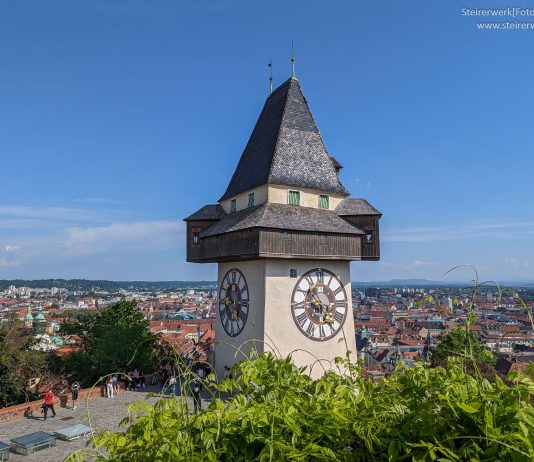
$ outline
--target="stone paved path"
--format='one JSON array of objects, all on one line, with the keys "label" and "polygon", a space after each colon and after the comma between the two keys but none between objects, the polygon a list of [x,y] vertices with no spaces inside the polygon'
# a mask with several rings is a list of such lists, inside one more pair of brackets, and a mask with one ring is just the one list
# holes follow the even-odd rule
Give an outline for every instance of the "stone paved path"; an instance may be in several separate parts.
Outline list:
[{"label": "stone paved path", "polygon": [[[91,421],[91,425],[96,431],[107,429],[114,431],[118,430],[120,420],[126,416],[127,408],[123,403],[131,403],[137,400],[144,400],[147,392],[152,391],[160,392],[159,388],[151,390],[147,388],[142,391],[124,391],[117,397],[111,399],[103,398],[97,398],[89,400],[88,405],[81,400],[77,409],[73,410],[69,407],[56,409],[56,418],[48,418],[46,422],[40,417],[24,418],[0,423],[0,441],[9,444],[11,438],[19,437],[33,432],[42,431],[52,433],[56,430],[81,423],[87,425],[87,410],[89,410]],[[58,440],[55,447],[39,451],[31,455],[24,456],[10,452],[9,457],[9,462],[62,462],[71,452],[85,448],[88,438],[86,437],[67,442]],[[192,402],[189,397],[190,404],[192,407]]]}]

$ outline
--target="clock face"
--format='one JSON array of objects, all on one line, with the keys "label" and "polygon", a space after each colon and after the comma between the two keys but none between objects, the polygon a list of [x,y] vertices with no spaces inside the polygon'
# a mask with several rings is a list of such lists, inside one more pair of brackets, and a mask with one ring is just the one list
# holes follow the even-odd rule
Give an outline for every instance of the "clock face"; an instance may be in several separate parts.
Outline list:
[{"label": "clock face", "polygon": [[222,279],[219,291],[219,312],[221,323],[225,331],[229,336],[234,337],[240,334],[246,323],[249,310],[249,294],[246,280],[242,272],[235,268],[231,268]]},{"label": "clock face", "polygon": [[291,304],[292,314],[295,322],[300,331],[310,339],[320,341],[331,339],[341,330],[347,315],[348,306],[346,293],[340,280],[335,274],[328,270],[317,268],[305,273],[298,281],[293,291]]}]

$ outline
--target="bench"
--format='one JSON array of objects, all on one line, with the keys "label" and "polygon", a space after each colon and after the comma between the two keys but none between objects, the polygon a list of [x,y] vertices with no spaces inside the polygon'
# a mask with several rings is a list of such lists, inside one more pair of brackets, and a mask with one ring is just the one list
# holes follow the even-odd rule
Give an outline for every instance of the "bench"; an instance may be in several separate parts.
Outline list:
[{"label": "bench", "polygon": [[77,424],[77,425],[66,427],[55,431],[54,433],[56,437],[60,439],[65,441],[69,441],[86,436],[91,436],[94,432],[91,428],[82,424]]},{"label": "bench", "polygon": [[56,438],[51,434],[44,432],[36,432],[20,437],[11,439],[11,447],[14,452],[19,454],[26,455],[31,454],[37,451],[55,446],[56,442]]},{"label": "bench", "polygon": [[7,444],[0,441],[0,462],[8,461],[9,457],[10,446]]}]

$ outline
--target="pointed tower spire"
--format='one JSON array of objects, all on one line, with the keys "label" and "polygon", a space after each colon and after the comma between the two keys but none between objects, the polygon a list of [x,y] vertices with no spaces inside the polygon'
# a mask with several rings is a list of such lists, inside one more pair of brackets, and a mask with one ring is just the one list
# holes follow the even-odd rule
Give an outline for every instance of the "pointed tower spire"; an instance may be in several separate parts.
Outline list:
[{"label": "pointed tower spire", "polygon": [[231,198],[238,194],[266,184],[290,186],[310,189],[348,196],[349,192],[342,185],[324,144],[297,79],[290,78],[277,88],[273,89],[272,95],[268,97],[225,193],[219,200]]},{"label": "pointed tower spire", "polygon": [[295,73],[295,64],[294,49],[294,45],[292,40],[292,55],[291,59],[292,67],[292,79],[294,79],[296,78]]}]

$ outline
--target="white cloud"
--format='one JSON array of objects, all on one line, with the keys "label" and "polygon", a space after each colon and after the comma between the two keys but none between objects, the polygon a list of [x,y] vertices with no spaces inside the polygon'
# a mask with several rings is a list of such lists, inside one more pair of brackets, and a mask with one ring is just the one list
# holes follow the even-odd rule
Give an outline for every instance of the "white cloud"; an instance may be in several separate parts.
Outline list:
[{"label": "white cloud", "polygon": [[0,268],[4,268],[15,267],[20,266],[25,253],[25,250],[18,246],[12,245],[5,245],[0,251]]},{"label": "white cloud", "polygon": [[95,204],[121,205],[125,204],[125,202],[123,201],[114,199],[97,197],[89,197],[85,198],[79,198],[74,200],[74,202],[82,203]]},{"label": "white cloud", "polygon": [[505,264],[511,266],[515,268],[525,268],[530,267],[532,266],[532,262],[525,260],[521,260],[515,257],[511,256],[504,259]]},{"label": "white cloud", "polygon": [[516,236],[534,235],[534,222],[515,222],[511,223],[468,224],[459,224],[455,226],[419,227],[401,228],[384,231],[380,239],[385,242],[432,242],[473,239],[488,237],[500,239],[509,239]]},{"label": "white cloud", "polygon": [[82,223],[99,223],[108,222],[114,217],[121,214],[116,211],[104,210],[92,210],[88,208],[64,207],[43,207],[0,205],[0,229],[48,229],[60,226],[64,226]]},{"label": "white cloud", "polygon": [[22,251],[21,247],[12,245],[7,245],[4,247],[4,251],[7,253],[14,254],[19,253]]},{"label": "white cloud", "polygon": [[89,227],[71,227],[66,230],[66,238],[64,244],[65,249],[68,254],[93,254],[110,250],[127,249],[156,249],[177,247],[183,240],[183,234],[185,226],[182,222],[170,221],[141,221],[129,223],[114,223],[105,226]]}]

